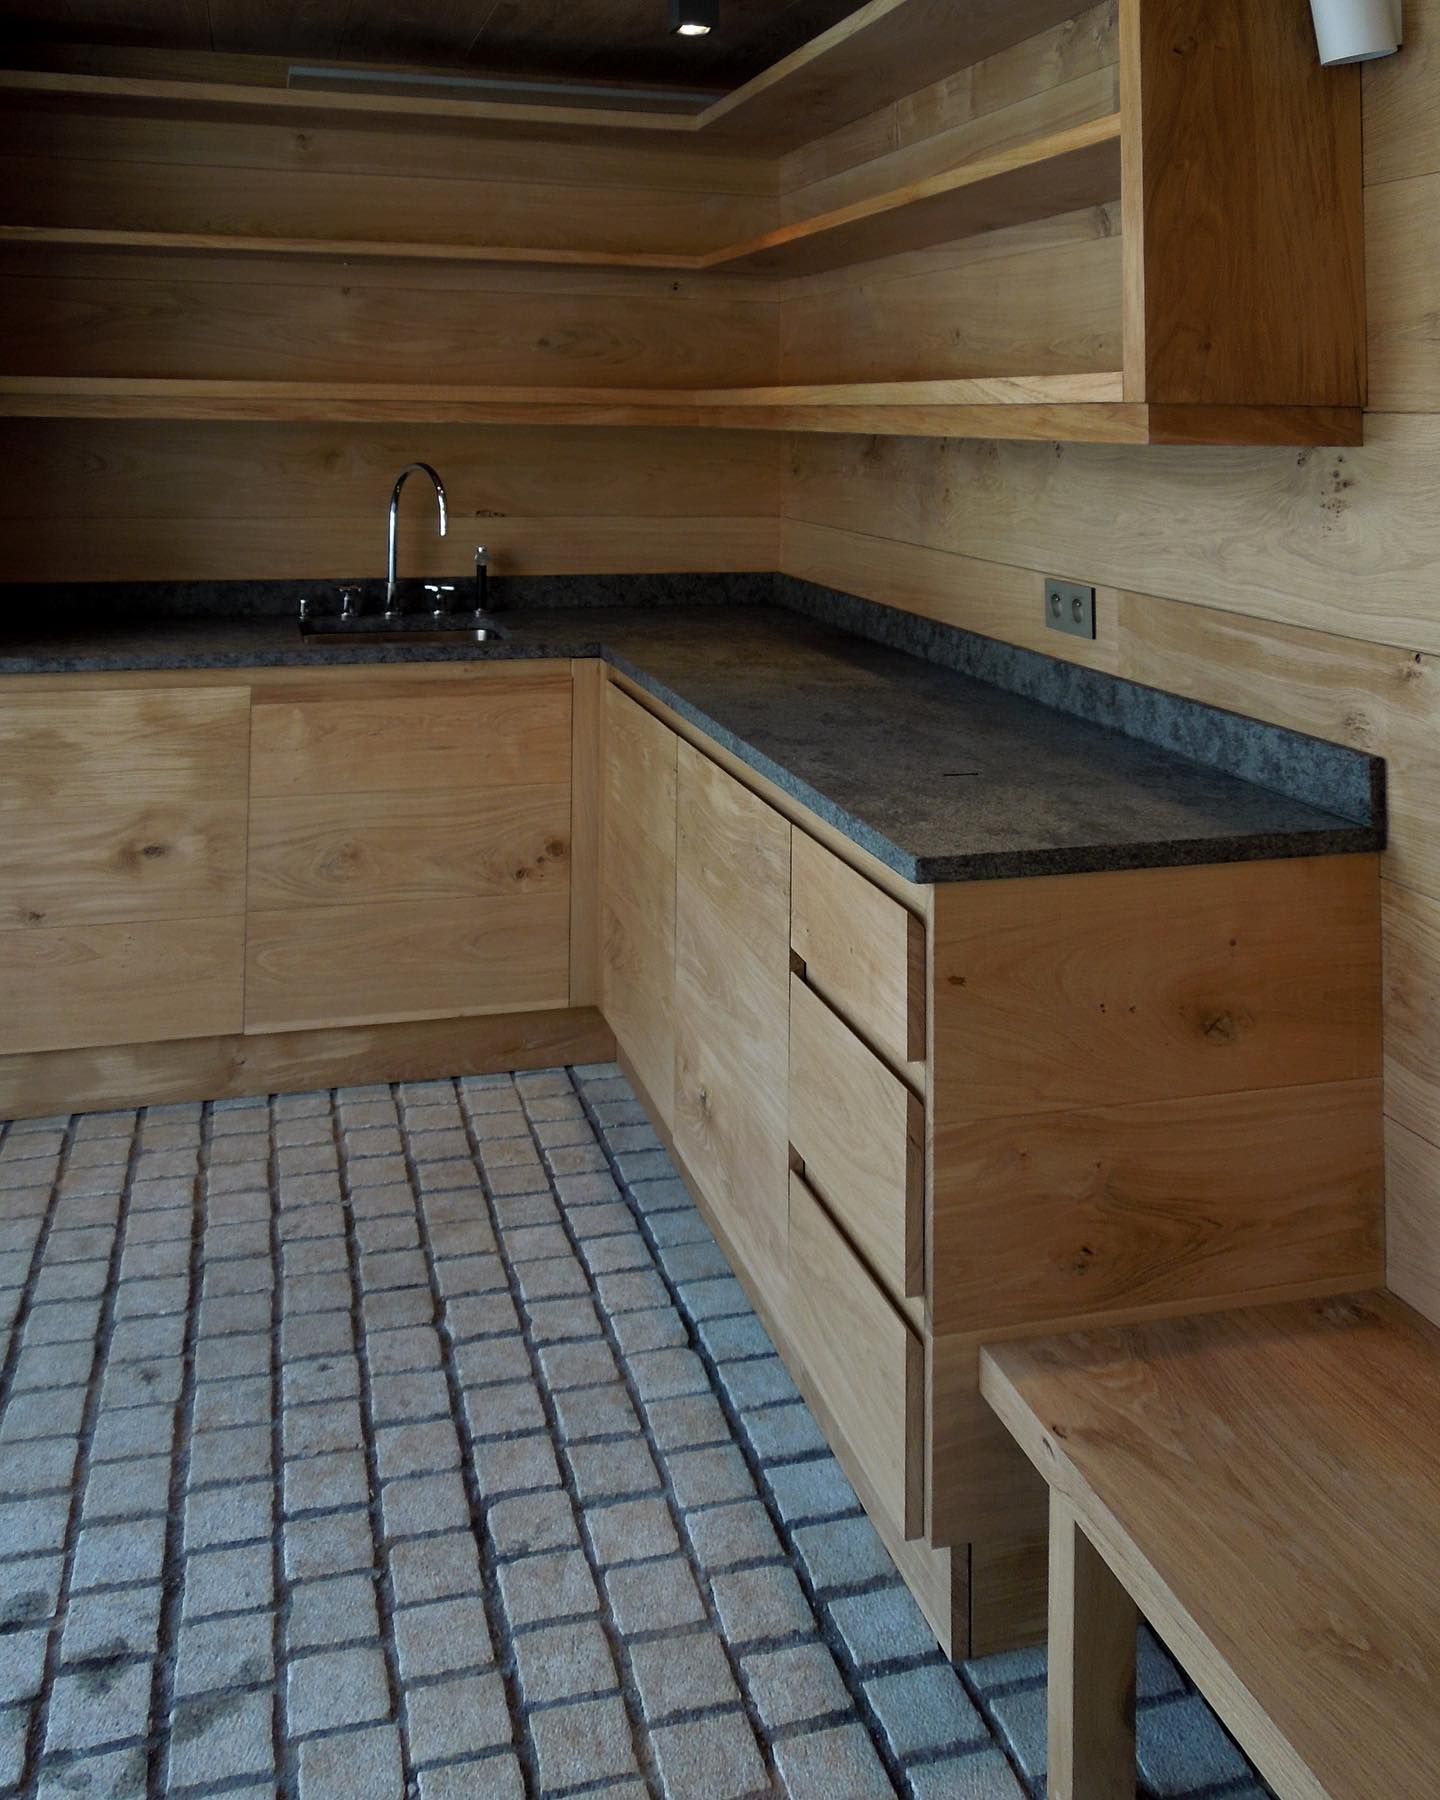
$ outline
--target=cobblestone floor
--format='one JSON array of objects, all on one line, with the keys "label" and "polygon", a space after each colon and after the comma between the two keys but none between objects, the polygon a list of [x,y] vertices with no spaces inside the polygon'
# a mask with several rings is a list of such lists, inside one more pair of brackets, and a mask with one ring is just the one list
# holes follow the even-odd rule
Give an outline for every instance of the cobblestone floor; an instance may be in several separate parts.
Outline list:
[{"label": "cobblestone floor", "polygon": [[[691,1800],[783,1793],[795,1800],[1005,1800],[1044,1789],[1044,1659],[1029,1652],[952,1669],[936,1648],[708,1231],[615,1069],[608,1067],[17,1122],[0,1134],[0,1793],[44,1800],[219,1795],[256,1800],[488,1800],[551,1794]],[[1252,1800],[1264,1791],[1158,1646],[1142,1642],[1141,1768],[1152,1793]]]}]

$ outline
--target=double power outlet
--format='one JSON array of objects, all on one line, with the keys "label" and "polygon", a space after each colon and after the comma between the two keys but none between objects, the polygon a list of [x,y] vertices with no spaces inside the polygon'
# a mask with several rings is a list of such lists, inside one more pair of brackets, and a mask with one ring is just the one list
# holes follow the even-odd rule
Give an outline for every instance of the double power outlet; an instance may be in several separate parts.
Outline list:
[{"label": "double power outlet", "polygon": [[1049,629],[1090,640],[1096,637],[1096,591],[1094,587],[1064,582],[1053,578],[1047,578],[1044,585],[1044,603],[1045,623]]}]

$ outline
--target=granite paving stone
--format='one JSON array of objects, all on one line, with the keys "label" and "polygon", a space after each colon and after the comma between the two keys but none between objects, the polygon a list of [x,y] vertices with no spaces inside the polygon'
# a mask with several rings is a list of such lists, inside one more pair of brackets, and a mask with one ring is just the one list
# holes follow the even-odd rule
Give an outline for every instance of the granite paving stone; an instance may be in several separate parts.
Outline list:
[{"label": "granite paving stone", "polygon": [[[753,1800],[782,1793],[794,1800],[1040,1800],[1045,1754],[1043,1650],[949,1666],[618,1067],[608,1064],[0,1124],[0,1792],[24,1800],[540,1800]],[[1141,1800],[1262,1800],[1264,1789],[1165,1651],[1142,1630],[1138,1681]]]}]

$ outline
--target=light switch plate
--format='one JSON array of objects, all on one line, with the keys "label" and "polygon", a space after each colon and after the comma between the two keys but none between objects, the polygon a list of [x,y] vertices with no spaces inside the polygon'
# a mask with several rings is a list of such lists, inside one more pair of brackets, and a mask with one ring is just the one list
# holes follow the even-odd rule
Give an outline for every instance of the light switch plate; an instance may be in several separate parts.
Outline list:
[{"label": "light switch plate", "polygon": [[1052,578],[1046,578],[1044,590],[1045,623],[1050,629],[1089,640],[1096,637],[1096,591],[1094,587],[1065,582]]}]

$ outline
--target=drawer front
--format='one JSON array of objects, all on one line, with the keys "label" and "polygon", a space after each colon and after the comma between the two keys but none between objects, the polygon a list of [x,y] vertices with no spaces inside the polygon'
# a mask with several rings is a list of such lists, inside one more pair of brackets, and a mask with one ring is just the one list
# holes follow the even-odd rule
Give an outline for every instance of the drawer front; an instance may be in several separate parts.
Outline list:
[{"label": "drawer front", "polygon": [[416,792],[569,783],[571,771],[571,677],[568,663],[551,672],[531,665],[484,680],[406,684],[399,679],[348,686],[255,689],[252,731],[252,796]]},{"label": "drawer front", "polygon": [[846,1020],[896,1066],[923,1060],[926,1054],[926,953],[924,924],[919,918],[815,841],[795,831],[792,858],[792,947],[804,963],[808,982]]},{"label": "drawer front", "polygon": [[894,1297],[911,1297],[924,1292],[924,1111],[922,1103],[802,980],[791,976],[789,1141],[804,1163],[807,1178]]},{"label": "drawer front", "polygon": [[0,932],[0,1054],[85,1048],[231,1034],[240,1030],[243,998],[244,919],[238,914],[229,918],[146,921]]},{"label": "drawer front", "polygon": [[790,1279],[788,1319],[793,1347],[802,1365],[801,1382],[846,1469],[908,1540],[922,1534],[924,1514],[924,1358],[920,1342],[847,1244],[800,1175],[792,1173],[790,1191]]}]

